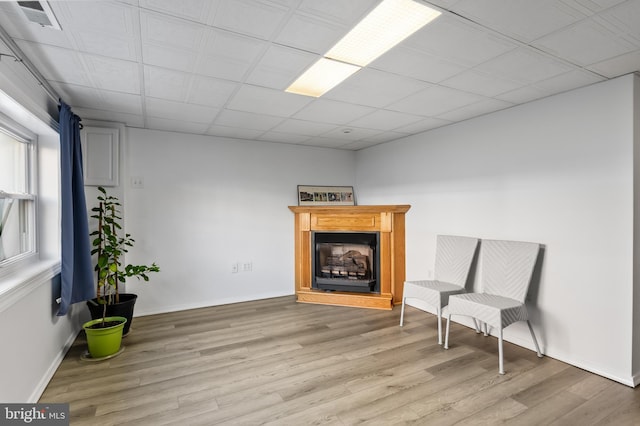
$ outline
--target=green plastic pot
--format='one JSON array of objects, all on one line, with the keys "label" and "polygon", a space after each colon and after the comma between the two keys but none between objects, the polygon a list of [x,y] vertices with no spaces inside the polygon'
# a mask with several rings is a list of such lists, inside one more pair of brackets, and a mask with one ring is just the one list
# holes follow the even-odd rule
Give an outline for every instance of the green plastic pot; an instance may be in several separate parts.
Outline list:
[{"label": "green plastic pot", "polygon": [[89,328],[92,326],[103,322],[103,318],[89,321],[83,324],[83,328],[86,334],[89,353],[91,358],[95,359],[107,357],[116,354],[120,349],[124,325],[128,320],[124,317],[115,316],[113,317],[106,317],[104,321],[109,322],[113,321],[119,324],[103,328]]}]

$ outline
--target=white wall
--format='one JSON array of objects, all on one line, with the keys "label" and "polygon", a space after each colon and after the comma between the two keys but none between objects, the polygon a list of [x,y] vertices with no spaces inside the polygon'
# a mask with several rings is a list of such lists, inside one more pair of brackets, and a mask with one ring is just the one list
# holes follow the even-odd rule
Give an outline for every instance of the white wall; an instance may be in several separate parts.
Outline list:
[{"label": "white wall", "polygon": [[33,284],[33,289],[5,310],[0,312],[0,334],[3,348],[0,352],[0,402],[37,402],[80,330],[81,321],[87,320],[85,306],[73,305],[65,317],[57,317],[58,304],[54,302],[60,283],[60,276],[58,272],[53,279],[45,279]]},{"label": "white wall", "polygon": [[[548,355],[625,383],[632,384],[633,254],[633,75],[591,86],[358,152],[357,159],[357,187],[359,199],[363,204],[406,203],[413,205],[407,216],[407,279],[426,278],[434,267],[435,236],[440,233],[537,242],[546,246],[540,286],[531,290],[530,312],[543,348]],[[525,324],[519,323],[506,329],[505,339],[532,348]]]},{"label": "white wall", "polygon": [[[352,185],[354,181],[355,153],[328,149],[162,132],[128,129],[126,155],[128,164],[124,179],[126,229],[136,240],[136,245],[127,258],[127,262],[148,264],[154,261],[160,265],[161,273],[153,275],[150,283],[127,281],[127,289],[140,296],[136,305],[136,314],[140,315],[294,294],[294,215],[286,206],[297,205],[297,184]],[[143,177],[144,189],[132,189],[130,183],[131,176]],[[252,262],[252,272],[242,271],[242,264]],[[240,262],[240,272],[232,274],[232,263]]]}]

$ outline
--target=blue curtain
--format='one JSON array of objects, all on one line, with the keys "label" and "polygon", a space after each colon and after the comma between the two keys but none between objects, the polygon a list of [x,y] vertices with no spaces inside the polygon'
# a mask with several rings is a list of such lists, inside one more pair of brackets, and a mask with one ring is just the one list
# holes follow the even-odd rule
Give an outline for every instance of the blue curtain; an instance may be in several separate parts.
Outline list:
[{"label": "blue curtain", "polygon": [[62,252],[61,283],[61,302],[57,316],[62,316],[66,314],[71,304],[95,298],[95,288],[93,280],[93,271],[90,252],[91,250],[84,187],[79,117],[73,114],[70,107],[61,101],[59,118],[61,169],[61,248]]}]

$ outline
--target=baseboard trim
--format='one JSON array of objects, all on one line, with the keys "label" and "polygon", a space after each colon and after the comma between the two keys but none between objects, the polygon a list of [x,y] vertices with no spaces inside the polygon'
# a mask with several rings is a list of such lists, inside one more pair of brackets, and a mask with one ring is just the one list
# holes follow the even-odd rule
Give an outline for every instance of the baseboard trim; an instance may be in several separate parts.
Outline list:
[{"label": "baseboard trim", "polygon": [[288,292],[285,293],[279,292],[274,293],[268,293],[250,297],[239,297],[211,300],[179,305],[172,305],[156,309],[147,309],[149,310],[139,309],[137,305],[134,317],[139,317],[167,313],[195,309],[245,302],[254,301],[278,297],[291,296],[295,294]]},{"label": "baseboard trim", "polygon": [[55,373],[80,332],[80,328],[73,333],[71,333],[67,340],[57,355],[54,359],[29,398],[27,402],[30,403],[37,403],[44,392],[47,386]]}]

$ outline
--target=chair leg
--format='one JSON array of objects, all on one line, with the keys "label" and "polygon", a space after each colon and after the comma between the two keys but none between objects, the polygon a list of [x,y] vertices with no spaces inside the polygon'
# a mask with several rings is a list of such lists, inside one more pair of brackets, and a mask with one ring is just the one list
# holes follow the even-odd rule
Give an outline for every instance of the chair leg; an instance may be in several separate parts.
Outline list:
[{"label": "chair leg", "polygon": [[499,374],[503,375],[505,374],[504,370],[503,349],[503,332],[502,328],[500,328],[499,333],[499,337],[498,341],[499,345]]},{"label": "chair leg", "polygon": [[442,324],[441,311],[441,307],[436,307],[437,316],[438,336],[438,344],[442,346]]},{"label": "chair leg", "polygon": [[538,358],[544,357],[543,356],[541,352],[533,329],[531,324],[529,320],[527,320],[527,324],[529,328],[536,350]]},{"label": "chair leg", "polygon": [[447,317],[446,330],[445,334],[444,349],[448,349],[448,345],[450,326],[450,320],[451,316],[450,313]]},{"label": "chair leg", "polygon": [[478,322],[475,317],[472,317],[474,324],[476,332],[478,335],[481,332],[479,326],[478,327]]},{"label": "chair leg", "polygon": [[484,327],[484,336],[487,337],[488,335],[488,324],[485,322],[483,323]]}]

